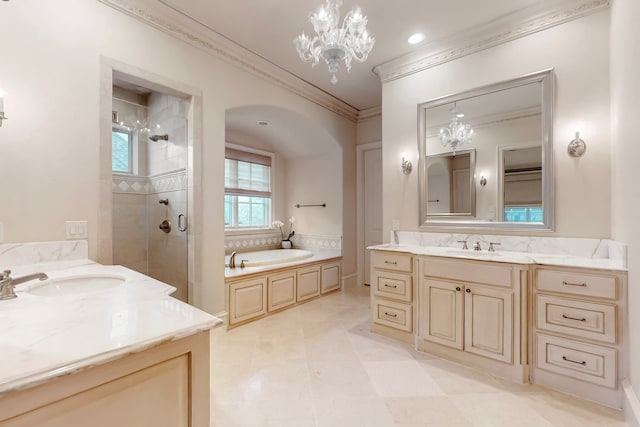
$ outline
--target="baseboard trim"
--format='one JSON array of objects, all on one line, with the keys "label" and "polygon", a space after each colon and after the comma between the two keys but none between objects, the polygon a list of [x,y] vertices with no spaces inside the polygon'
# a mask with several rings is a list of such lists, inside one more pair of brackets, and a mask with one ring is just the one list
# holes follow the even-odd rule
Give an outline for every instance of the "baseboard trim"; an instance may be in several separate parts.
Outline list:
[{"label": "baseboard trim", "polygon": [[628,380],[624,380],[622,384],[623,388],[623,410],[624,416],[626,421],[630,427],[640,427],[640,400],[634,390],[632,386]]}]

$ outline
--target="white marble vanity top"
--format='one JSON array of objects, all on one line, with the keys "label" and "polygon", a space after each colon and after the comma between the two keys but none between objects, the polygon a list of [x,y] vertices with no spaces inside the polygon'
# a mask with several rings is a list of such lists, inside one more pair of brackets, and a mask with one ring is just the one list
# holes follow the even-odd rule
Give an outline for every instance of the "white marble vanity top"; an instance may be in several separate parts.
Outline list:
[{"label": "white marble vanity top", "polygon": [[[105,363],[135,352],[139,352],[154,346],[210,329],[223,322],[219,319],[169,296],[176,288],[120,266],[105,266],[86,260],[75,260],[12,266],[3,264],[2,268],[11,267],[13,278],[44,270],[50,280],[28,282],[15,287],[18,298],[0,302],[0,395],[32,386],[92,366]],[[86,276],[105,275],[117,276],[124,279],[124,283],[114,288],[81,294],[46,296],[31,295],[29,291],[50,281],[82,275]]]},{"label": "white marble vanity top", "polygon": [[623,271],[627,270],[625,261],[621,259],[595,258],[580,256],[573,256],[565,254],[537,253],[527,252],[505,251],[498,249],[494,252],[490,252],[485,249],[478,251],[471,249],[463,250],[457,247],[424,246],[403,244],[382,244],[370,247],[367,249],[410,253],[417,255],[435,256],[464,259],[520,264],[532,264],[556,266],[590,268]]},{"label": "white marble vanity top", "polygon": [[[369,247],[373,249],[411,253],[413,254],[520,264],[532,264],[626,271],[626,245],[615,241],[604,239],[502,235],[491,235],[401,231],[392,232],[390,234],[390,241],[397,244],[386,244]],[[495,242],[495,252],[488,252],[489,242]],[[482,251],[474,251],[473,246],[478,241]],[[468,249],[464,251],[462,242],[467,242]]]}]

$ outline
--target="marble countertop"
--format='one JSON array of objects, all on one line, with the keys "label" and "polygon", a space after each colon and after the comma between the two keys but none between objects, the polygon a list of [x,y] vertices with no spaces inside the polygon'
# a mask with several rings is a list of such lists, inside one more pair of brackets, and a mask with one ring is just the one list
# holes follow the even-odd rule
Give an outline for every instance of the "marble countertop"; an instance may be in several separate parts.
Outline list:
[{"label": "marble countertop", "polygon": [[122,277],[126,281],[117,287],[83,294],[48,296],[32,295],[29,291],[48,282],[31,281],[15,287],[18,298],[0,302],[0,395],[33,386],[60,376],[69,374],[91,366],[102,364],[151,347],[210,329],[222,323],[222,320],[169,296],[176,288],[121,266],[105,266],[88,261],[75,260],[64,262],[53,262],[35,265],[24,265],[12,268],[14,277],[39,271],[47,273],[51,281],[62,278],[87,275],[109,275]]},{"label": "marble countertop", "polygon": [[584,257],[561,254],[540,253],[505,251],[498,249],[493,253],[486,250],[476,251],[472,249],[464,250],[458,248],[434,246],[425,246],[402,244],[382,244],[369,247],[367,249],[409,253],[417,255],[436,256],[452,258],[477,260],[519,264],[533,264],[555,266],[589,268],[622,271],[628,271],[624,260],[618,259]]},{"label": "marble countertop", "polygon": [[[311,257],[284,263],[243,268],[237,267],[233,269],[225,266],[225,279],[231,279],[248,275],[276,269],[290,267],[303,264],[322,261],[341,257],[342,255],[341,250],[320,249],[322,250],[314,250]],[[240,261],[243,253],[238,252],[236,259]]]}]

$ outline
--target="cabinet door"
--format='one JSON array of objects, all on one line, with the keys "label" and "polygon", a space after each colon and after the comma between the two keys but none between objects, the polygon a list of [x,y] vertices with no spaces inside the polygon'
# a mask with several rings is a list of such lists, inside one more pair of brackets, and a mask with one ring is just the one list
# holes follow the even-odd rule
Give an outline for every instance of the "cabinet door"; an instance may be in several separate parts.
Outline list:
[{"label": "cabinet door", "polygon": [[290,305],[296,302],[296,271],[291,271],[283,274],[270,276],[268,280],[268,311],[276,310]]},{"label": "cabinet door", "polygon": [[463,285],[453,282],[440,281],[429,279],[424,279],[421,295],[421,304],[422,322],[421,335],[423,339],[462,350],[463,346]]},{"label": "cabinet door", "polygon": [[468,285],[465,289],[465,351],[509,363],[512,362],[513,293],[505,291],[486,288],[480,286]]},{"label": "cabinet door", "polygon": [[260,316],[266,313],[267,309],[267,282],[266,278],[255,278],[257,279],[229,284],[229,323],[233,324]]},{"label": "cabinet door", "polygon": [[297,300],[298,302],[312,298],[320,294],[320,270],[319,266],[298,270],[297,275]]},{"label": "cabinet door", "polygon": [[321,271],[321,293],[324,293],[335,290],[340,288],[340,263],[330,263],[322,266]]}]

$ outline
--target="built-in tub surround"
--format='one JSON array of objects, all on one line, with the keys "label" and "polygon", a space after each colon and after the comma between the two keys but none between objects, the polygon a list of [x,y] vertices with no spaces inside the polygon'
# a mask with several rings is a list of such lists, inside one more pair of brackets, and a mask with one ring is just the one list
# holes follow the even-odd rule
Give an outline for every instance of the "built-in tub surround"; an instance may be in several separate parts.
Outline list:
[{"label": "built-in tub surround", "polygon": [[[310,251],[298,249],[278,249],[269,251],[239,252],[235,253],[235,268],[225,267],[225,299],[227,314],[227,324],[229,328],[243,324],[338,290],[342,289],[341,262],[341,252],[336,250],[322,250]],[[229,265],[230,257],[226,256],[226,264]]]}]

